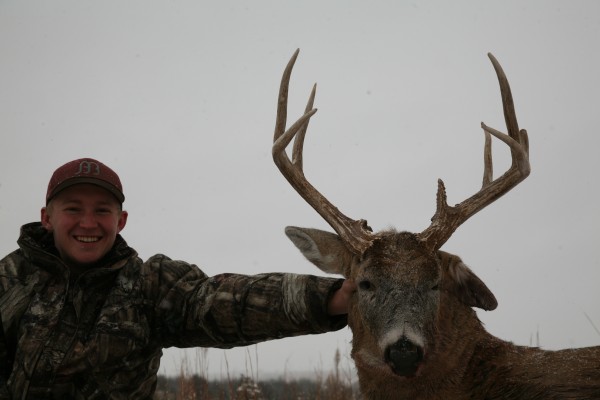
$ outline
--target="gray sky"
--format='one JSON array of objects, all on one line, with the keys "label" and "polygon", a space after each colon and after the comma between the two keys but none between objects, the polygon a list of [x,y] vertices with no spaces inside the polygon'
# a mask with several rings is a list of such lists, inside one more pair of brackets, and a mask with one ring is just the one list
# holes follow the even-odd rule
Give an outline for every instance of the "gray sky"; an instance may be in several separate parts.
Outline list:
[{"label": "gray sky", "polygon": [[[288,224],[330,229],[281,177],[270,157],[278,87],[284,66],[296,48],[302,48],[292,79],[289,121],[301,114],[312,84],[318,81],[317,114],[312,120],[305,146],[305,171],[308,179],[349,217],[367,219],[372,227],[423,231],[433,214],[437,178],[445,179],[450,204],[458,203],[478,190],[481,181],[483,137],[480,122],[505,131],[497,80],[486,54],[490,51],[499,59],[510,81],[521,127],[529,130],[532,173],[520,186],[461,226],[443,249],[460,255],[497,295],[498,310],[478,313],[490,333],[518,344],[537,343],[549,349],[598,345],[600,324],[599,188],[596,174],[600,169],[598,149],[600,2],[594,1],[278,1],[25,1],[1,0],[0,5],[0,122],[3,144],[0,149],[0,254],[14,251],[20,225],[38,219],[48,180],[56,166],[83,156],[100,159],[118,171],[124,184],[129,221],[122,235],[145,259],[158,252],[197,264],[209,275],[225,272],[254,273],[280,271],[320,274],[282,234]],[[234,351],[210,350],[202,367],[217,375],[251,370],[256,374],[329,370],[336,347],[349,359],[351,332],[347,328],[339,332],[277,341]],[[167,350],[160,371],[176,374],[183,351]],[[495,142],[498,175],[507,167],[507,149]],[[195,350],[186,357],[195,362]]]}]

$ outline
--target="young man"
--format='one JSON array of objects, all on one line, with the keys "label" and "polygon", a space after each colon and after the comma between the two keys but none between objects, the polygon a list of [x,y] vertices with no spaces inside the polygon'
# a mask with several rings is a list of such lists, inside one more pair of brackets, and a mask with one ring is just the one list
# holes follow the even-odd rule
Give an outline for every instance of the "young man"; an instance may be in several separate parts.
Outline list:
[{"label": "young man", "polygon": [[195,346],[229,348],[283,337],[326,332],[339,329],[346,325],[347,302],[354,289],[354,284],[340,280],[304,275],[276,273],[251,276],[226,274],[208,277],[196,266],[158,254],[143,262],[118,233],[126,226],[128,213],[121,208],[125,197],[117,174],[101,162],[87,158],[72,161],[58,168],[49,182],[45,206],[41,211],[41,222],[27,224],[22,227],[17,250],[0,260],[0,398],[149,399],[154,393],[162,348]]}]

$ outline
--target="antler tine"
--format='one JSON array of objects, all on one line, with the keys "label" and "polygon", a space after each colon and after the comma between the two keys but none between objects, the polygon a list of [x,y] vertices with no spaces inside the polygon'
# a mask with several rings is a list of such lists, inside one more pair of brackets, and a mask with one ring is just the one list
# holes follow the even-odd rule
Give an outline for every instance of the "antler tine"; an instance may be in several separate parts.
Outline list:
[{"label": "antler tine", "polygon": [[[526,130],[519,130],[511,91],[505,74],[500,65],[491,52],[488,55],[494,67],[499,81],[504,113],[508,134],[504,133],[480,123],[485,135],[484,156],[484,172],[482,188],[474,195],[453,207],[449,206],[446,201],[446,194],[443,182],[439,179],[436,206],[436,212],[432,218],[430,226],[417,236],[432,250],[437,250],[448,240],[456,229],[473,215],[505,194],[526,178],[530,172],[528,136]],[[491,148],[491,135],[508,145],[511,151],[512,165],[500,178],[493,180],[493,166]]]},{"label": "antler tine", "polygon": [[[291,73],[299,52],[297,49],[285,69],[282,77],[279,94],[277,116],[272,153],[274,161],[282,174],[306,202],[310,204],[337,233],[350,249],[357,255],[362,255],[371,245],[374,238],[365,220],[352,220],[343,214],[306,180],[303,170],[303,143],[310,118],[318,111],[313,106],[316,90],[316,84],[313,88],[304,113],[299,119],[286,130],[288,92]],[[291,161],[286,152],[286,148],[295,136]]]},{"label": "antler tine", "polygon": [[508,133],[511,138],[518,140],[519,138],[518,132],[519,132],[518,124],[511,91],[508,80],[501,66],[492,53],[488,53],[488,56],[496,72],[499,81],[501,93],[504,115]]},{"label": "antler tine", "polygon": [[[296,136],[294,140],[293,150],[292,155],[293,164],[301,171],[303,171],[303,149],[304,141],[308,126],[310,120],[307,120],[305,124],[303,124]],[[314,84],[305,109],[305,113],[308,113],[312,110],[316,93],[316,84]]]}]

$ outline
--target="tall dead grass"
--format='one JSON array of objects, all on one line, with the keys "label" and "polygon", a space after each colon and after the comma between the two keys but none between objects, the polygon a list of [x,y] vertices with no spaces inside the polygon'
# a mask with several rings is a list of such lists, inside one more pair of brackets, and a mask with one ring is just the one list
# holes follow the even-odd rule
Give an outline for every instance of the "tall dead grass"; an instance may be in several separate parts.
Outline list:
[{"label": "tall dead grass", "polygon": [[356,400],[360,399],[355,379],[355,375],[350,366],[343,368],[341,362],[341,355],[338,348],[334,356],[334,365],[331,371],[316,370],[311,378],[296,378],[285,372],[283,376],[274,379],[260,380],[258,374],[258,352],[253,358],[248,350],[246,364],[246,374],[232,379],[226,359],[227,370],[225,378],[219,380],[209,379],[209,368],[207,354],[207,349],[197,349],[194,362],[184,359],[178,376],[171,378],[160,376],[155,398],[159,400]]}]

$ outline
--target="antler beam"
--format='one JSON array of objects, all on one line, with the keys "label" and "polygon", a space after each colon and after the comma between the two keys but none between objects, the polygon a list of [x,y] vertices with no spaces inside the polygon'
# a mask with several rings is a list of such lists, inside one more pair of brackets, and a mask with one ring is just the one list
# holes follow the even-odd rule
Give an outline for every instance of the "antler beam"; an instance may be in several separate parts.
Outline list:
[{"label": "antler beam", "polygon": [[[482,189],[453,208],[447,204],[445,187],[442,181],[438,179],[437,208],[430,226],[418,235],[428,248],[435,250],[439,249],[450,237],[456,229],[473,215],[505,194],[526,178],[530,172],[528,136],[526,130],[519,130],[511,90],[506,76],[500,65],[494,56],[490,52],[488,55],[494,67],[499,81],[504,114],[508,135],[480,123],[486,137],[484,148],[484,173]],[[493,181],[493,171],[491,149],[491,136],[496,137],[510,147],[512,160],[511,167],[501,176]]]},{"label": "antler beam", "polygon": [[[342,213],[308,182],[304,175],[302,157],[304,139],[310,119],[318,111],[313,106],[316,90],[316,84],[313,88],[304,113],[299,119],[286,130],[288,93],[291,73],[299,52],[297,49],[285,69],[281,81],[278,102],[277,115],[272,152],[274,161],[283,175],[304,200],[312,206],[321,216],[331,226],[355,254],[362,255],[371,245],[375,238],[365,220],[354,220],[349,218]],[[295,136],[292,154],[292,160],[290,160],[285,149]]]}]

